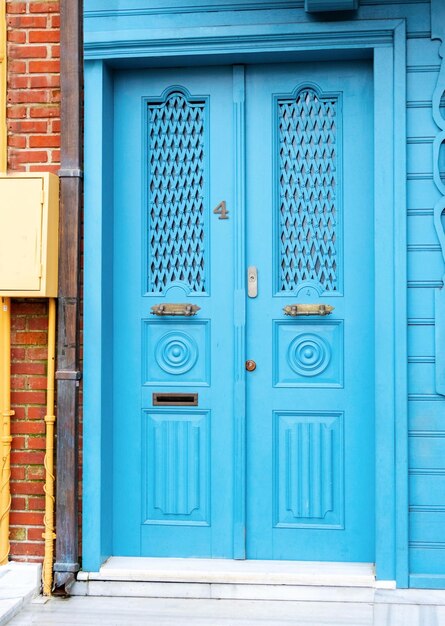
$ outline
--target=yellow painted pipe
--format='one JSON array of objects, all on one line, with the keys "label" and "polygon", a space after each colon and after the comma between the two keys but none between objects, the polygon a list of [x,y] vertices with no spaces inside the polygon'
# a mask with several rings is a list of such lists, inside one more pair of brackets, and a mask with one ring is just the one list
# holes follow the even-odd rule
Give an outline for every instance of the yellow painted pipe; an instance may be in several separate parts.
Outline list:
[{"label": "yellow painted pipe", "polygon": [[43,583],[43,591],[44,595],[51,595],[53,578],[53,562],[55,533],[54,518],[54,484],[55,480],[54,471],[54,429],[55,425],[54,404],[55,372],[55,347],[56,325],[56,303],[55,298],[49,298],[49,305],[48,332],[48,357],[47,380],[47,402],[45,419],[46,429],[46,449],[44,465],[45,465],[45,512],[44,521],[45,531],[42,536],[45,540],[45,549],[42,575]]},{"label": "yellow painted pipe", "polygon": [[10,484],[10,456],[12,439],[11,434],[11,416],[15,413],[11,411],[10,398],[10,331],[11,325],[10,298],[1,297],[0,318],[0,367],[1,433],[0,500],[0,565],[5,565],[8,561],[10,545],[9,538],[9,516],[11,503]]}]

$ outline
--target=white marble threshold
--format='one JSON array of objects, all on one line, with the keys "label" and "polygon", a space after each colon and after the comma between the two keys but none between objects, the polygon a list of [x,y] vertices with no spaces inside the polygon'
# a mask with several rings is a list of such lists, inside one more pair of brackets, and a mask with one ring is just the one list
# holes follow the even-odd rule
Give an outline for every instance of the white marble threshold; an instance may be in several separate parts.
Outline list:
[{"label": "white marble threshold", "polygon": [[[145,598],[203,600],[253,601],[348,604],[353,603],[373,604],[378,614],[405,615],[403,606],[407,607],[445,607],[445,590],[409,589],[396,589],[395,581],[376,581],[372,564],[354,563],[331,563],[283,561],[240,561],[185,559],[166,559],[111,557],[98,572],[80,572],[70,592],[75,596]],[[434,622],[424,625],[420,619],[421,626],[437,626]]]},{"label": "white marble threshold", "polygon": [[107,581],[193,583],[210,584],[287,585],[383,588],[391,589],[395,587],[394,581],[375,581],[373,563],[352,563],[248,560],[159,558],[139,557],[110,557],[110,558],[104,563],[99,572],[79,572],[77,581]]}]

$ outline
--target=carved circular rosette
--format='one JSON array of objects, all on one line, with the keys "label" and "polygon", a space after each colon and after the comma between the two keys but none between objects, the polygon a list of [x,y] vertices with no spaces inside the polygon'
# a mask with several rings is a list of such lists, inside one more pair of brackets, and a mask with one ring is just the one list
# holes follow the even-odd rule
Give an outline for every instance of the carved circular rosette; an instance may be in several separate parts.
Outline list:
[{"label": "carved circular rosette", "polygon": [[162,336],[156,347],[155,357],[159,367],[169,374],[178,375],[183,374],[191,370],[195,364],[198,356],[198,348],[194,339],[186,333],[178,331],[171,331]]},{"label": "carved circular rosette", "polygon": [[296,373],[302,376],[315,376],[321,373],[328,367],[331,357],[331,349],[328,343],[321,337],[315,334],[309,333],[305,333],[299,335],[290,343],[287,356],[289,365]]}]

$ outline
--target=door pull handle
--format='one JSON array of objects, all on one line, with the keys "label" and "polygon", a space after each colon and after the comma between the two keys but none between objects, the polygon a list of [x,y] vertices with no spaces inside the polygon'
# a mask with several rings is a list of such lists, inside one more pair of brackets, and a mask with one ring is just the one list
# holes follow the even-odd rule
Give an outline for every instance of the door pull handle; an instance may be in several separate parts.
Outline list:
[{"label": "door pull handle", "polygon": [[193,304],[183,303],[166,303],[162,304],[158,304],[151,307],[151,314],[158,316],[184,316],[188,317],[193,316],[200,310],[199,306]]},{"label": "door pull handle", "polygon": [[292,317],[299,316],[307,316],[314,315],[323,316],[330,315],[334,309],[334,307],[330,305],[320,304],[295,304],[291,305],[288,305],[283,308],[284,314]]}]

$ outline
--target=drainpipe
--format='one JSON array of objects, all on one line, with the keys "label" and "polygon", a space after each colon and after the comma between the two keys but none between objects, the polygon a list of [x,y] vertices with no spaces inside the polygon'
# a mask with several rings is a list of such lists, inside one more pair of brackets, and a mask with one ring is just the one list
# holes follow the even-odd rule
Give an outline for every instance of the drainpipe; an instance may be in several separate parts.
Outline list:
[{"label": "drainpipe", "polygon": [[53,563],[55,531],[54,522],[54,484],[55,480],[54,471],[54,426],[55,422],[54,407],[54,396],[55,356],[56,312],[56,300],[50,297],[49,302],[48,331],[48,358],[47,381],[47,402],[45,419],[46,429],[45,477],[45,512],[44,521],[45,531],[42,535],[45,541],[45,550],[42,574],[44,595],[51,595],[53,576]]},{"label": "drainpipe", "polygon": [[59,172],[60,182],[60,216],[57,363],[57,469],[56,514],[57,525],[55,574],[54,579],[55,593],[67,593],[79,567],[78,540],[78,406],[80,371],[79,367],[80,269],[80,229],[82,190],[82,135],[81,100],[83,73],[82,0],[60,0],[61,20],[61,168]]}]

